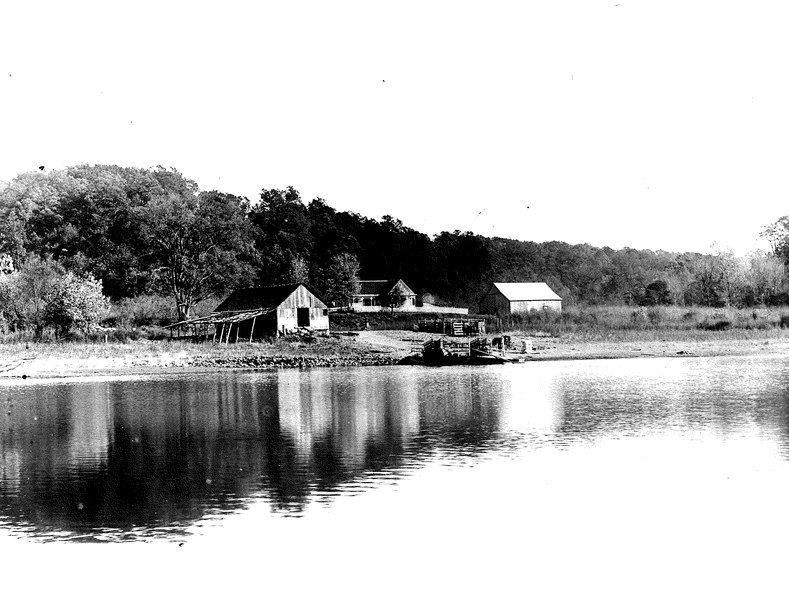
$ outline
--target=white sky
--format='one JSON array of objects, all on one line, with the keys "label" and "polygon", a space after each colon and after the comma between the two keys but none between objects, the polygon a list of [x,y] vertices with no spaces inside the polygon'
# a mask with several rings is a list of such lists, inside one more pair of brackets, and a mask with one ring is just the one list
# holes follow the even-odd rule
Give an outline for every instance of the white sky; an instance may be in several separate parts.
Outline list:
[{"label": "white sky", "polygon": [[741,254],[757,246],[760,229],[789,211],[787,167],[789,163],[789,10],[779,2],[589,0],[535,2],[147,2],[4,2],[0,8],[0,182],[44,164],[49,169],[84,163],[175,167],[202,186],[256,198],[261,188],[295,186],[307,201],[319,195],[335,208],[378,218],[387,213],[428,234],[457,229],[534,241],[558,240],[602,246],[706,251],[715,240]]}]

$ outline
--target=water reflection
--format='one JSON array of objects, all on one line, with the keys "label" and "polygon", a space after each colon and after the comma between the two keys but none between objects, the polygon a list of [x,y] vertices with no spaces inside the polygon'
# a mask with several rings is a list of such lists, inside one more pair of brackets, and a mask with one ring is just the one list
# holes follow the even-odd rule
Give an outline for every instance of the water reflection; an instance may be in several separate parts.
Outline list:
[{"label": "water reflection", "polygon": [[702,360],[697,359],[681,360],[616,361],[611,368],[602,368],[594,364],[583,364],[570,368],[566,365],[556,366],[553,378],[559,388],[563,413],[558,432],[564,439],[587,440],[607,436],[647,436],[667,432],[681,432],[687,436],[707,437],[711,435],[721,439],[751,436],[769,439],[777,444],[784,456],[789,456],[789,369],[783,359],[725,358]]},{"label": "water reflection", "polygon": [[344,483],[364,481],[380,471],[396,472],[415,467],[420,457],[445,446],[481,444],[495,433],[499,424],[495,396],[481,394],[470,374],[442,379],[407,376],[393,368],[346,371],[317,369],[274,373],[66,383],[47,385],[19,385],[0,388],[0,396],[7,407],[0,438],[0,514],[19,527],[32,526],[44,533],[62,529],[80,534],[148,530],[166,535],[210,512],[235,510],[249,496],[263,495],[277,511],[299,513],[311,496],[330,496]]},{"label": "water reflection", "polygon": [[529,364],[498,367],[429,369],[411,368],[331,369],[50,383],[7,382],[0,386],[0,528],[46,538],[124,539],[174,535],[205,516],[236,511],[251,501],[267,503],[276,514],[298,515],[313,501],[335,501],[386,481],[413,475],[425,462],[465,465],[486,458],[537,452],[546,447],[565,452],[611,439],[679,434],[684,440],[761,439],[783,459],[789,456],[789,370],[783,360],[667,360]]}]

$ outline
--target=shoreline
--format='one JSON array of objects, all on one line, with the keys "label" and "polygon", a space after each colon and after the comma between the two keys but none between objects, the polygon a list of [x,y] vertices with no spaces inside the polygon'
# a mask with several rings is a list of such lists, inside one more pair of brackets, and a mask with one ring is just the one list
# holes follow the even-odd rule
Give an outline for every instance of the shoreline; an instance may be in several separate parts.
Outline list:
[{"label": "shoreline", "polygon": [[[411,353],[412,345],[433,337],[429,334],[406,331],[363,331],[348,337],[338,336],[311,344],[294,342],[271,344],[258,343],[235,346],[207,346],[200,344],[157,342],[103,345],[58,344],[15,348],[0,346],[0,379],[31,379],[216,372],[230,370],[270,370],[290,368],[385,366],[396,365]],[[715,357],[789,354],[789,336],[745,339],[662,339],[631,341],[597,340],[577,340],[569,338],[531,338],[534,352],[510,354],[524,362],[673,357]],[[521,340],[528,337],[512,334],[513,344],[517,348]]]}]

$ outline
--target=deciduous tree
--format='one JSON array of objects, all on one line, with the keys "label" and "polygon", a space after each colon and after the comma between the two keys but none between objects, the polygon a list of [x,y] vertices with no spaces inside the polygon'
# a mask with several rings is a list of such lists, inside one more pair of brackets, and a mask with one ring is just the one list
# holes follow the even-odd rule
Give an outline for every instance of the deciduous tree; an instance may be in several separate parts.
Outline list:
[{"label": "deciduous tree", "polygon": [[174,299],[179,320],[188,319],[195,305],[226,290],[250,276],[250,271],[245,258],[250,252],[248,225],[245,218],[248,207],[246,199],[217,191],[198,193],[195,184],[175,178],[169,193],[152,199],[148,204],[139,208],[147,242],[152,250],[151,257],[157,286]]},{"label": "deciduous tree", "polygon": [[352,300],[360,291],[360,286],[359,273],[360,267],[359,260],[352,254],[344,253],[333,257],[327,273],[326,286],[326,300],[341,306],[349,306]]}]

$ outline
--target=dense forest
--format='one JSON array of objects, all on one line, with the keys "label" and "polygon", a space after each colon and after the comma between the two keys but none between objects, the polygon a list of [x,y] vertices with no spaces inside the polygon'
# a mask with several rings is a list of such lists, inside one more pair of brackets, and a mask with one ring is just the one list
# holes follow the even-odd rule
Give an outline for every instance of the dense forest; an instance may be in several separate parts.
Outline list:
[{"label": "dense forest", "polygon": [[295,189],[264,189],[253,201],[221,191],[199,191],[197,184],[172,168],[149,169],[99,165],[20,174],[0,191],[0,325],[7,330],[42,327],[48,322],[64,329],[90,320],[89,313],[109,314],[109,300],[116,304],[141,298],[166,297],[174,308],[173,317],[184,318],[237,286],[262,286],[290,282],[306,282],[327,301],[342,305],[355,278],[401,278],[430,303],[474,307],[492,281],[545,281],[569,304],[591,304],[766,305],[786,302],[789,219],[780,219],[764,231],[774,250],[738,257],[720,249],[701,254],[572,245],[558,241],[542,243],[487,237],[460,231],[444,232],[432,237],[408,227],[390,215],[377,220],[332,208],[321,197],[305,201]]}]

